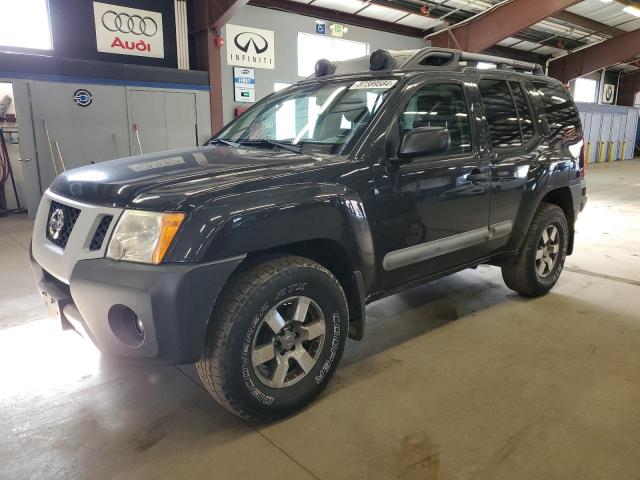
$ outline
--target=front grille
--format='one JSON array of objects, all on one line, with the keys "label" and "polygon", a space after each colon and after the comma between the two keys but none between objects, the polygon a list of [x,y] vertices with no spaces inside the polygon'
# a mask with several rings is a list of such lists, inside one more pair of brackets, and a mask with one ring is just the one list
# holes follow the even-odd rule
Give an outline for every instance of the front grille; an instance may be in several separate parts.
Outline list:
[{"label": "front grille", "polygon": [[113,217],[112,215],[105,215],[102,219],[95,232],[90,245],[90,250],[94,251],[101,249],[105,238]]},{"label": "front grille", "polygon": [[[81,211],[78,209],[52,200],[47,219],[46,232],[46,238],[56,245],[64,249],[65,248],[74,226]],[[56,219],[59,223],[54,223],[53,218],[55,212],[56,214]],[[62,218],[60,218],[58,211],[62,211]]]}]

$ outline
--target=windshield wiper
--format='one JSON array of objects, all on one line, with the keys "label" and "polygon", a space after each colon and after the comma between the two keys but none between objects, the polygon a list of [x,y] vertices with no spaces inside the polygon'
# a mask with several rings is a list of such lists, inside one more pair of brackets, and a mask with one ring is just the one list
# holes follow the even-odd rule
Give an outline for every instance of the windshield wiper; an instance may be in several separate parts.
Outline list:
[{"label": "windshield wiper", "polygon": [[288,143],[282,143],[266,139],[261,139],[259,140],[250,140],[244,141],[240,143],[241,145],[256,146],[269,146],[286,150],[299,154],[304,154],[303,150],[301,146]]},{"label": "windshield wiper", "polygon": [[214,138],[216,139],[212,139],[206,144],[210,145],[215,144],[221,144],[236,148],[240,147],[241,146],[239,143],[228,140],[227,140],[220,138]]}]

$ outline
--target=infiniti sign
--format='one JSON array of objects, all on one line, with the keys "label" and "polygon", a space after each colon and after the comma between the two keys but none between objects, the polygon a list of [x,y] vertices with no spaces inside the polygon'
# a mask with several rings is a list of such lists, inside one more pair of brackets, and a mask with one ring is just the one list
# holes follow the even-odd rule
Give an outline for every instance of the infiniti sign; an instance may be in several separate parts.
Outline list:
[{"label": "infiniti sign", "polygon": [[227,47],[227,53],[228,65],[237,66],[272,69],[275,68],[275,48],[274,32],[272,31],[228,24],[226,27],[226,35],[230,40]]},{"label": "infiniti sign", "polygon": [[264,53],[269,47],[267,40],[262,36],[256,33],[248,32],[243,32],[235,36],[234,40],[234,44],[243,52],[248,53],[250,49],[258,55]]}]

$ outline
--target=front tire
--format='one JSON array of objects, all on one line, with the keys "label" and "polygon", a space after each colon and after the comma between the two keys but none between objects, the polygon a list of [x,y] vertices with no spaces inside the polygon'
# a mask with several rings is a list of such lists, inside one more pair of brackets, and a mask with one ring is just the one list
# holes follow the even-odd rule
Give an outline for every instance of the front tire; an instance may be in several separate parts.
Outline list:
[{"label": "front tire", "polygon": [[216,303],[206,341],[204,357],[197,363],[197,371],[206,388],[218,402],[233,413],[243,418],[261,421],[271,421],[299,411],[315,399],[327,385],[341,359],[348,331],[348,310],[345,295],[338,281],[326,268],[306,258],[287,256],[269,260],[241,273],[231,280]]},{"label": "front tire", "polygon": [[533,297],[544,295],[554,287],[563,269],[568,249],[569,227],[564,211],[557,205],[546,203],[542,203],[535,214],[527,235],[514,264],[502,267],[502,275],[507,287],[523,295]]}]

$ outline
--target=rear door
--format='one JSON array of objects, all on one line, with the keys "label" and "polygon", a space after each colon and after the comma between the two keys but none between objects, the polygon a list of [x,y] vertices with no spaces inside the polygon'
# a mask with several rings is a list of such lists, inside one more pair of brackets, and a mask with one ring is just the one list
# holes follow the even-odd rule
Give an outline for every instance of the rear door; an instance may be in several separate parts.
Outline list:
[{"label": "rear door", "polygon": [[[381,260],[380,273],[382,288],[388,288],[460,265],[482,257],[486,252],[489,206],[488,171],[488,158],[481,155],[478,143],[474,138],[476,113],[479,107],[469,96],[464,82],[434,80],[413,83],[400,101],[400,109],[394,113],[387,134],[387,156],[376,170],[375,186],[376,208],[376,247]],[[388,160],[397,153],[406,132],[418,127],[442,127],[448,129],[452,141],[445,152],[415,157],[409,164],[393,165]]]},{"label": "rear door", "polygon": [[485,123],[490,140],[491,158],[491,209],[489,222],[490,228],[496,232],[489,241],[488,250],[494,251],[504,246],[509,240],[522,198],[529,168],[538,156],[538,147],[541,141],[530,100],[522,83],[489,76],[484,76],[478,83],[479,92],[484,109]]}]

